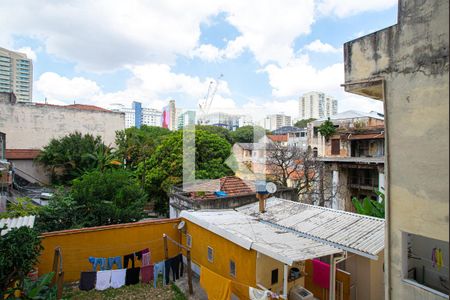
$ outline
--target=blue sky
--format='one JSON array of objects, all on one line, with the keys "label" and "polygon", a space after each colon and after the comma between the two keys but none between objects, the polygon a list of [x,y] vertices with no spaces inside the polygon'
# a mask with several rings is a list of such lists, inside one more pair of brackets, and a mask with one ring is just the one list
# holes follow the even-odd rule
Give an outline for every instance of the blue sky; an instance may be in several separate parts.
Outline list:
[{"label": "blue sky", "polygon": [[284,112],[295,118],[298,114],[298,99],[303,93],[313,90],[326,92],[339,100],[339,112],[350,109],[382,111],[382,103],[342,92],[340,85],[344,81],[342,46],[344,42],[397,23],[397,0],[341,0],[231,1],[152,1],[148,3],[136,0],[111,2],[106,0],[94,1],[45,1],[8,0],[0,2],[0,47],[22,51],[34,59],[34,101],[41,102],[46,98],[50,103],[88,103],[106,107],[116,102],[129,106],[132,101],[141,101],[146,106],[161,109],[172,97],[180,108],[196,108],[206,93],[210,81],[222,74],[211,110],[248,114],[255,117],[270,113]]}]

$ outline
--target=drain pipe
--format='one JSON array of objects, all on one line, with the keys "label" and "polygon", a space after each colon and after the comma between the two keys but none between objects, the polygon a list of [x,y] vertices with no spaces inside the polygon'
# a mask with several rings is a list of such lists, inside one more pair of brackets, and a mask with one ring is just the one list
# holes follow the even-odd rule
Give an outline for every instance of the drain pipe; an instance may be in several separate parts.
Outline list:
[{"label": "drain pipe", "polygon": [[337,257],[334,254],[330,255],[330,273],[329,294],[329,300],[335,300],[336,298],[336,265],[341,262],[347,259],[347,252],[345,251],[341,256]]}]

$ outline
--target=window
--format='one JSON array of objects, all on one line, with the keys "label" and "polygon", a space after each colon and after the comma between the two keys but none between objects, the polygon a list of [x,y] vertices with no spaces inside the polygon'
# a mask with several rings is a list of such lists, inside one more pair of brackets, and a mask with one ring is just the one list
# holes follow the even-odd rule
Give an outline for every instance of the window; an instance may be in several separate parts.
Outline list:
[{"label": "window", "polygon": [[271,276],[271,285],[277,284],[278,282],[278,268],[273,270],[272,269]]},{"label": "window", "polygon": [[192,246],[192,236],[189,234],[187,234],[186,237],[186,243],[187,247],[191,248]]},{"label": "window", "polygon": [[403,258],[402,275],[404,282],[426,290],[432,293],[440,295],[447,295],[449,291],[444,288],[449,286],[449,246],[448,242],[434,239],[410,233],[403,232],[402,237],[403,249],[402,254]]},{"label": "window", "polygon": [[339,155],[340,153],[340,140],[338,139],[332,139],[331,142],[331,154],[334,155]]},{"label": "window", "polygon": [[208,246],[208,250],[207,255],[208,261],[212,263],[214,260],[214,252],[213,248],[212,248]]},{"label": "window", "polygon": [[232,277],[236,277],[236,269],[235,262],[232,260],[230,260],[230,274]]}]

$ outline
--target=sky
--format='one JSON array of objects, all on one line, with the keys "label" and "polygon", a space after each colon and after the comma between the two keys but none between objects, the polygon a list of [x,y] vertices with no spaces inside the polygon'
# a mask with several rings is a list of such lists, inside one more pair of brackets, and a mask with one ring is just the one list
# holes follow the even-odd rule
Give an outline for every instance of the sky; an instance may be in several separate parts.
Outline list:
[{"label": "sky", "polygon": [[144,107],[160,109],[167,104],[169,99],[175,99],[177,107],[185,109],[196,109],[206,96],[211,80],[217,88],[210,111],[246,114],[256,118],[273,113],[284,113],[297,119],[299,96],[310,91],[322,91],[338,99],[340,112],[352,109],[364,111],[383,111],[382,103],[344,92],[340,85],[344,82],[343,43],[397,23],[397,0],[218,0],[161,0],[157,1],[79,0],[1,0],[0,8],[0,47],[23,52],[33,59],[34,74],[33,101],[60,104],[85,103],[108,108],[111,104],[118,103],[130,107],[132,101],[142,102]]}]

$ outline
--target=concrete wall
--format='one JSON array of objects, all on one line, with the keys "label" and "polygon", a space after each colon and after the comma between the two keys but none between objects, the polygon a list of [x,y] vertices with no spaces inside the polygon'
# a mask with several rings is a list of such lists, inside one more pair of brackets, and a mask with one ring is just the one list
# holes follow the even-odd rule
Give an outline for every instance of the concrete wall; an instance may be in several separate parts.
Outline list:
[{"label": "concrete wall", "polygon": [[120,113],[97,111],[90,111],[78,109],[47,105],[46,106],[21,103],[12,104],[4,101],[0,101],[0,131],[6,133],[7,140],[6,149],[39,149],[46,145],[53,138],[59,138],[75,131],[78,131],[84,134],[88,133],[101,136],[106,145],[114,145],[115,137],[115,131],[124,129],[124,114]]},{"label": "concrete wall", "polygon": [[[270,290],[279,294],[283,294],[284,272],[284,264],[265,255],[257,252],[256,275],[256,282],[261,285]],[[293,281],[288,281],[288,291],[294,286],[304,286],[304,277],[301,277]],[[278,269],[278,282],[272,286],[271,281],[272,270],[276,270],[274,269]],[[294,262],[293,267],[297,267],[300,271],[300,264]]]},{"label": "concrete wall", "polygon": [[[92,265],[88,261],[89,256],[100,257],[106,257],[121,256],[147,248],[151,251],[151,258],[152,262],[158,262],[164,259],[164,246],[162,236],[163,232],[175,240],[179,240],[179,232],[175,226],[181,221],[178,219],[164,219],[166,220],[147,221],[132,223],[62,231],[46,233],[42,234],[42,243],[44,250],[39,259],[38,270],[40,275],[47,273],[52,271],[54,253],[55,247],[59,246],[62,250],[64,277],[64,282],[71,282],[80,280],[80,271],[88,271],[92,270]],[[169,257],[179,253],[179,248],[169,241]],[[138,262],[136,266],[140,266],[140,261],[135,260]]]},{"label": "concrete wall", "polygon": [[[185,219],[186,224],[186,234],[192,235],[192,243],[191,252],[192,262],[199,266],[203,266],[216,273],[224,277],[240,284],[232,284],[232,293],[242,299],[248,299],[248,286],[256,286],[256,251],[245,249],[211,232]],[[236,277],[230,275],[230,260],[235,261]],[[208,261],[208,247],[213,248],[214,258],[213,262]],[[184,245],[186,245],[186,235],[183,234],[182,240]]]},{"label": "concrete wall", "polygon": [[355,93],[378,99],[384,99],[387,135],[387,208],[388,220],[387,263],[389,284],[387,291],[391,299],[445,299],[446,297],[404,281],[405,275],[402,268],[405,254],[402,242],[402,233],[407,232],[443,241],[449,243],[449,174],[448,170],[449,132],[449,64],[448,60],[449,38],[449,2],[445,0],[400,0],[399,5],[399,19],[397,25],[344,44],[346,90]]},{"label": "concrete wall", "polygon": [[44,167],[40,165],[35,163],[32,159],[27,159],[25,160],[8,160],[13,164],[16,169],[16,174],[20,176],[28,181],[32,183],[39,183],[50,184],[50,179]]}]

